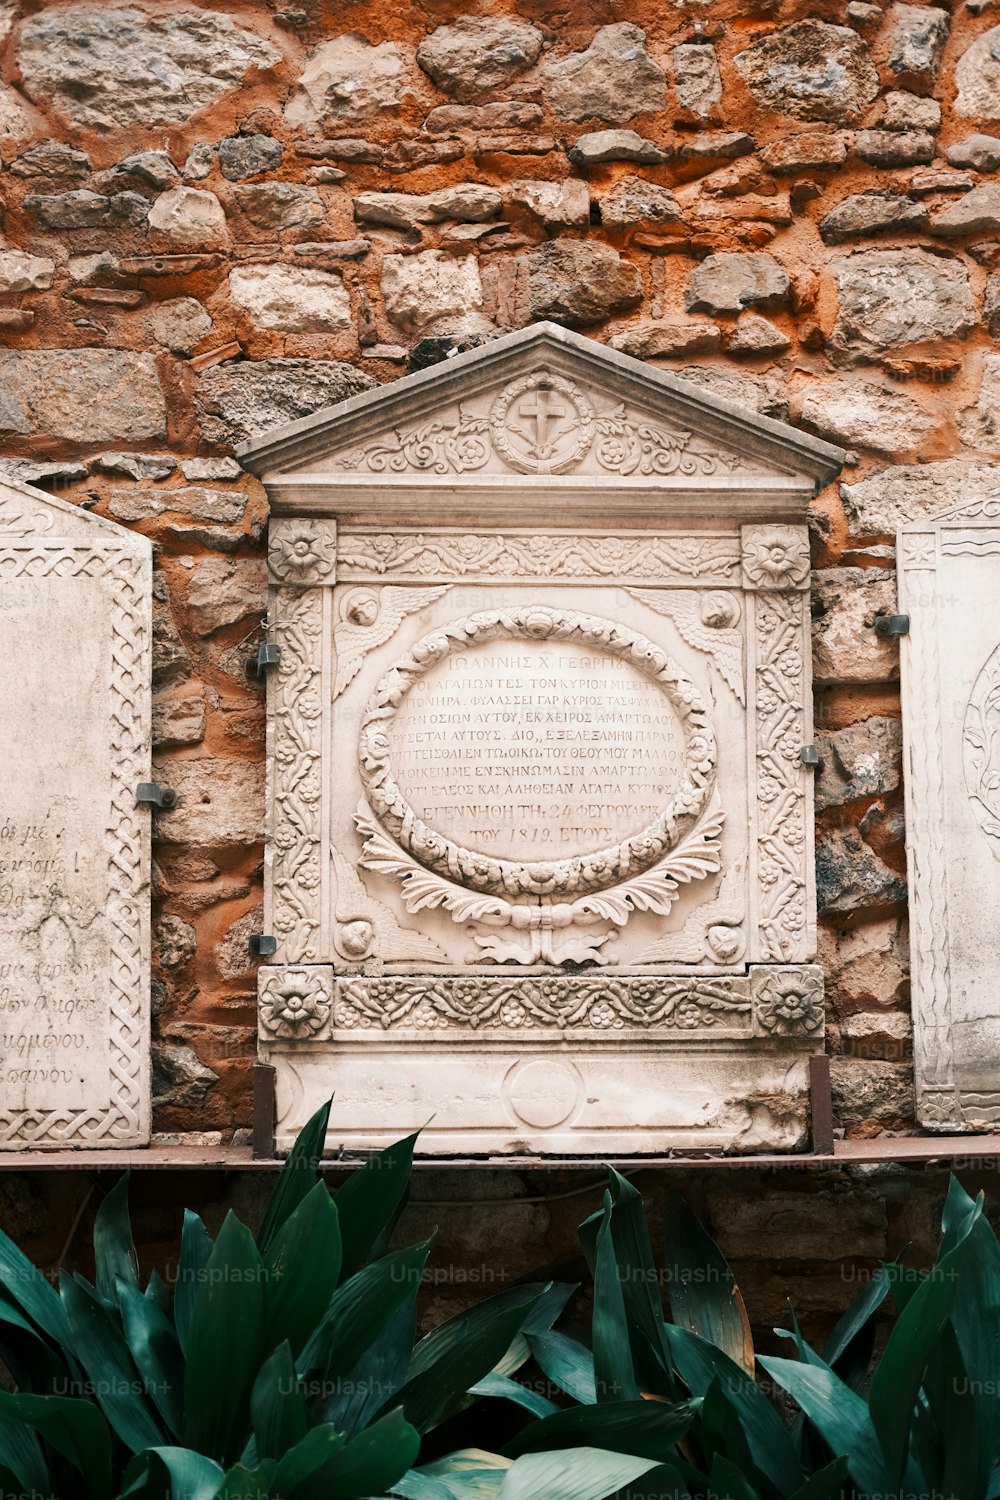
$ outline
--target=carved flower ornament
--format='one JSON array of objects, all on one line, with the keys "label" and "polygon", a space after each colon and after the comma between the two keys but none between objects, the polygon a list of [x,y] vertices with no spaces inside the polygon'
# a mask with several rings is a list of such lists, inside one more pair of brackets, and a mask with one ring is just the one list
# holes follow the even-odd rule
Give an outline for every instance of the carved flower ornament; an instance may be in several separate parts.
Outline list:
[{"label": "carved flower ornament", "polygon": [[744,546],[744,573],[751,583],[763,588],[785,588],[798,586],[806,581],[810,568],[808,548],[800,529],[792,527],[755,528],[746,538]]},{"label": "carved flower ornament", "polygon": [[315,522],[301,521],[284,525],[273,525],[270,538],[269,559],[271,572],[278,579],[297,582],[326,577],[334,568],[336,561],[335,546],[329,533]]},{"label": "carved flower ornament", "polygon": [[794,974],[782,975],[775,974],[764,981],[757,995],[756,1004],[757,1018],[764,1029],[776,1035],[788,1035],[814,1032],[822,1026],[824,1019],[823,993],[817,982],[809,977]]},{"label": "carved flower ornament", "polygon": [[317,970],[295,969],[263,977],[259,1011],[261,1023],[269,1035],[289,1039],[307,1039],[315,1036],[329,1022],[332,1003],[332,984],[325,974]]}]

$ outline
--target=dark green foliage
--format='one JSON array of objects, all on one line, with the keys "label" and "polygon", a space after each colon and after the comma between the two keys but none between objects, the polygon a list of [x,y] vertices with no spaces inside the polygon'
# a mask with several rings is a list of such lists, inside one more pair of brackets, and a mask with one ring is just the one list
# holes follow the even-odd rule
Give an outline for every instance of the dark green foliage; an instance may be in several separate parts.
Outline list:
[{"label": "dark green foliage", "polygon": [[[754,1357],[746,1313],[724,1256],[680,1198],[669,1202],[663,1267],[654,1258],[642,1198],[613,1170],[602,1207],[581,1226],[581,1242],[595,1282],[590,1341],[558,1327],[575,1287],[516,1284],[464,1311],[416,1342],[416,1305],[430,1244],[386,1250],[406,1200],[415,1136],[381,1152],[331,1196],[318,1172],[328,1110],[308,1122],[280,1177],[257,1236],[230,1214],[214,1243],[198,1216],[186,1213],[173,1295],[158,1275],[140,1283],[123,1178],[102,1203],[94,1225],[95,1283],[64,1274],[57,1292],[0,1232],[0,1358],[14,1390],[0,1390],[0,1495],[24,1492],[76,1500],[837,1500],[913,1496],[1000,1500],[1000,1246],[981,1208],[953,1180],[945,1206],[939,1256],[930,1273],[884,1265],[842,1317],[820,1353],[805,1343],[793,1318],[786,1359]],[[755,1378],[757,1365],[799,1408],[791,1427]],[[890,1295],[897,1316],[873,1374],[875,1321]],[[484,1444],[438,1457],[456,1418]],[[507,1438],[499,1454],[492,1435],[501,1409]],[[548,1383],[545,1395],[523,1373],[532,1366]]]}]

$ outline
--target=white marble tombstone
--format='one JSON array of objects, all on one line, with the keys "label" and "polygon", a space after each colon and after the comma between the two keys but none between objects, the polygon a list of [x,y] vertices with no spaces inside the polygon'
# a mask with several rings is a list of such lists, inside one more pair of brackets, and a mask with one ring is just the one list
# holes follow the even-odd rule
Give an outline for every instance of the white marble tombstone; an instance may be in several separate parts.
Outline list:
[{"label": "white marble tombstone", "polygon": [[938,517],[905,523],[898,532],[899,607],[910,616],[910,631],[900,641],[917,1119],[929,1130],[996,1128],[1000,1119],[1000,752],[1000,497],[959,505]]},{"label": "white marble tombstone", "polygon": [[5,662],[0,691],[0,1149],[137,1146],[149,1141],[149,813],[136,805],[136,786],[150,776],[151,543],[37,490],[0,481],[0,634]]},{"label": "white marble tombstone", "polygon": [[811,739],[807,501],[839,469],[840,450],[743,410],[554,325],[536,325],[245,445],[242,461],[263,476],[270,498],[271,630],[283,656],[268,685],[269,812],[265,925],[279,946],[259,975],[261,1056],[276,1065],[279,1149],[332,1091],[330,1144],[371,1148],[424,1125],[420,1149],[435,1155],[623,1155],[683,1148],[792,1149],[805,1143],[808,1055],[823,1045],[822,981],[815,958],[811,775],[798,756]]}]

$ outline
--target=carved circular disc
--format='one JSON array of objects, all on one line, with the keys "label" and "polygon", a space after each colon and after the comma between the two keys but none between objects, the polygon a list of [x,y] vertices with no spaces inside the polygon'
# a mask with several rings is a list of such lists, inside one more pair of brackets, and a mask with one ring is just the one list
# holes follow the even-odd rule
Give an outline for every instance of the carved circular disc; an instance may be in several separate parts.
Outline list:
[{"label": "carved circular disc", "polygon": [[537,1129],[550,1129],[565,1123],[576,1113],[583,1093],[583,1080],[577,1068],[567,1061],[536,1058],[522,1059],[510,1069],[503,1081],[502,1094],[507,1105],[521,1122]]},{"label": "carved circular disc", "polygon": [[[427,869],[467,889],[508,898],[539,896],[563,900],[606,890],[655,866],[694,827],[707,805],[715,783],[717,747],[708,712],[695,686],[661,647],[622,624],[575,611],[532,605],[478,613],[453,621],[421,638],[378,682],[366,708],[359,737],[359,771],[372,812],[391,839]],[[458,845],[423,821],[403,794],[392,769],[390,735],[394,718],[410,689],[438,663],[473,646],[492,641],[543,641],[584,646],[625,662],[654,683],[672,707],[683,736],[684,748],[680,782],[655,819],[635,833],[604,847],[550,861],[506,859]]]},{"label": "carved circular disc", "polygon": [[496,399],[490,413],[490,430],[496,450],[516,469],[522,472],[557,473],[569,468],[586,454],[592,444],[595,430],[593,409],[583,392],[569,381],[559,376],[543,372],[526,376],[506,387]]}]

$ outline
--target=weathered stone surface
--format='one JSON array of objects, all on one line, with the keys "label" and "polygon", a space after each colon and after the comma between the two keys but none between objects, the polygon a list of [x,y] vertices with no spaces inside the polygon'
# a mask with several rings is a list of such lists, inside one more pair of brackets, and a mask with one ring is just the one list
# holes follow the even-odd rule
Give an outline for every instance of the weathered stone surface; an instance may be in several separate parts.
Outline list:
[{"label": "weathered stone surface", "polygon": [[928,87],[932,84],[948,35],[951,19],[947,11],[930,5],[896,4],[890,13],[893,22],[888,65],[897,76],[914,87]]},{"label": "weathered stone surface", "polygon": [[202,372],[195,399],[204,436],[210,442],[235,443],[372,388],[376,381],[348,363],[299,359],[274,359],[221,364]]},{"label": "weathered stone surface", "polygon": [[927,227],[928,211],[925,205],[911,198],[885,190],[873,190],[846,197],[822,218],[819,224],[820,234],[826,243],[837,243],[856,237],[881,232],[898,233],[907,230],[920,230]]},{"label": "weathered stone surface", "polygon": [[774,306],[786,300],[790,286],[788,275],[775,258],[764,252],[750,253],[725,252],[709,256],[689,273],[685,297],[687,311],[724,312],[737,312],[748,306]]},{"label": "weathered stone surface", "polygon": [[787,388],[781,376],[772,372],[751,375],[705,365],[683,366],[676,373],[692,385],[706,390],[728,401],[779,421],[789,421],[789,405]]},{"label": "weathered stone surface", "polygon": [[256,905],[237,919],[227,930],[215,948],[215,963],[221,978],[229,980],[238,980],[253,973],[257,967],[257,959],[251,947],[252,934],[263,931],[264,905]]},{"label": "weathered stone surface", "polygon": [[11,668],[0,692],[0,830],[0,962],[5,1038],[0,1060],[0,1150],[48,1146],[140,1145],[148,1141],[149,903],[149,824],[134,812],[134,787],[147,774],[150,660],[145,620],[151,585],[151,544],[61,501],[0,481],[0,527],[3,533],[3,637]]},{"label": "weathered stone surface", "polygon": [[183,1109],[197,1118],[204,1107],[207,1094],[220,1080],[213,1070],[202,1064],[191,1046],[167,1041],[158,1041],[152,1045],[152,1092],[158,1108]]},{"label": "weathered stone surface", "polygon": [[239,478],[243,472],[240,466],[234,459],[225,457],[181,459],[180,468],[185,478],[190,482],[204,482],[221,481]]},{"label": "weathered stone surface", "polygon": [[925,164],[933,161],[936,151],[936,140],[931,132],[918,130],[902,131],[872,129],[859,131],[855,138],[855,151],[858,157],[878,167],[893,168]]},{"label": "weathered stone surface", "polygon": [[196,299],[189,297],[168,299],[156,305],[152,312],[150,322],[155,341],[175,353],[191,354],[212,327],[211,317]]},{"label": "weathered stone surface", "polygon": [[954,77],[957,89],[954,107],[956,115],[987,121],[1000,120],[1000,26],[995,26],[976,39],[963,54],[955,68]]},{"label": "weathered stone surface", "polygon": [[28,194],[23,200],[23,209],[33,214],[48,228],[62,230],[95,227],[111,227],[136,226],[146,221],[150,206],[145,198],[135,193],[125,192],[108,195],[98,194],[86,188],[59,194]]},{"label": "weathered stone surface", "polygon": [[721,331],[715,323],[704,319],[679,320],[640,321],[612,336],[610,341],[613,348],[637,358],[684,358],[699,354],[717,352],[721,343]]},{"label": "weathered stone surface", "polygon": [[983,359],[982,376],[975,406],[959,411],[957,419],[958,429],[963,442],[967,447],[994,452],[1000,451],[1000,354],[988,354]]},{"label": "weathered stone surface", "polygon": [[959,499],[970,505],[991,500],[1000,492],[1000,462],[969,461],[955,458],[916,465],[892,466],[854,483],[841,483],[841,496],[853,536],[894,535],[900,520],[932,516]]},{"label": "weathered stone surface", "polygon": [[11,143],[25,140],[38,133],[47,126],[37,111],[31,108],[18,92],[5,84],[0,84],[0,141],[6,146]]},{"label": "weathered stone surface", "polygon": [[530,309],[534,319],[548,318],[574,326],[592,323],[637,306],[642,301],[642,277],[639,268],[622,259],[611,247],[589,241],[555,240],[535,251],[528,258],[530,277]]},{"label": "weathered stone surface", "polygon": [[906,1002],[909,973],[907,946],[898,917],[887,917],[839,932],[828,929],[820,931],[818,961],[825,972],[829,997],[842,1018],[858,1011],[885,1011],[885,1007]]},{"label": "weathered stone surface", "polygon": [[616,161],[628,161],[647,164],[659,164],[668,160],[667,153],[634,131],[622,129],[592,132],[581,135],[568,152],[569,159],[575,164],[584,167]]},{"label": "weathered stone surface", "polygon": [[683,118],[696,121],[715,121],[722,94],[722,84],[715,50],[711,43],[681,44],[674,48],[671,55],[672,59],[674,87]]},{"label": "weathered stone surface", "polygon": [[422,41],[417,51],[417,63],[443,92],[462,102],[478,104],[483,93],[505,86],[535,63],[542,47],[542,33],[535,27],[515,17],[462,15],[453,23],[440,26]]},{"label": "weathered stone surface", "polygon": [[223,176],[231,181],[241,181],[275,169],[280,164],[283,154],[283,148],[280,142],[268,135],[257,133],[248,133],[223,138],[218,144],[217,151],[220,170]]},{"label": "weathered stone surface", "polygon": [[424,195],[389,192],[365,192],[358,194],[354,201],[354,215],[358,222],[379,224],[408,231],[419,224],[434,223],[450,220],[479,223],[498,217],[502,207],[502,195],[496,188],[473,183],[466,183]]},{"label": "weathered stone surface", "polygon": [[155,956],[162,967],[171,969],[182,967],[193,958],[196,950],[196,937],[194,929],[177,916],[164,915],[155,923],[153,931],[153,944]]},{"label": "weathered stone surface", "polygon": [[878,90],[878,77],[865,44],[854,30],[807,18],[761,39],[735,57],[735,64],[750,91],[760,103],[800,119],[850,123],[875,97]]},{"label": "weathered stone surface", "polygon": [[172,759],[156,768],[160,779],[175,789],[178,795],[176,807],[157,816],[157,838],[165,844],[189,844],[195,846],[226,846],[255,844],[263,837],[264,765],[245,761],[206,757],[198,759]]},{"label": "weathered stone surface", "polygon": [[1000,338],[1000,273],[994,271],[987,279],[983,305],[983,319],[993,339]]},{"label": "weathered stone surface", "polygon": [[966,269],[959,261],[945,259],[918,248],[857,251],[833,263],[839,289],[839,308],[830,344],[839,352],[864,358],[873,356],[886,349],[925,339],[965,336],[975,325],[975,309]]},{"label": "weathered stone surface", "polygon": [[194,146],[185,161],[182,171],[183,178],[187,181],[193,181],[202,180],[208,176],[212,170],[214,155],[212,146],[206,142],[200,142]]},{"label": "weathered stone surface", "polygon": [[818,811],[888,794],[899,788],[902,768],[902,735],[899,721],[879,716],[873,717],[835,731],[818,732],[816,742],[824,760],[816,781],[816,807]]},{"label": "weathered stone surface", "polygon": [[16,59],[28,97],[56,110],[75,125],[105,130],[132,125],[180,124],[242,84],[249,70],[270,68],[281,60],[281,53],[262,37],[235,24],[229,16],[210,10],[182,10],[158,15],[112,5],[74,4],[44,11],[24,21]]},{"label": "weathered stone surface", "polygon": [[602,221],[606,228],[618,230],[641,224],[661,224],[681,221],[682,213],[674,194],[668,189],[634,175],[619,178],[610,191],[599,196]]},{"label": "weathered stone surface", "polygon": [[901,1129],[914,1121],[915,1101],[912,1064],[862,1060],[834,1056],[831,1060],[831,1089],[836,1120],[845,1129]]},{"label": "weathered stone surface", "polygon": [[347,33],[317,46],[307,59],[296,91],[284,110],[290,124],[314,127],[327,122],[356,121],[375,118],[381,110],[394,108],[408,91],[410,64],[400,47],[388,41],[375,46],[358,33]]},{"label": "weathered stone surface", "polygon": [[890,90],[879,102],[875,122],[890,130],[938,130],[941,122],[941,107],[937,100],[908,92]]},{"label": "weathered stone surface", "polygon": [[848,917],[861,910],[894,905],[906,899],[906,880],[884,864],[856,830],[851,828],[827,832],[818,838],[816,854],[817,884],[817,906],[820,913],[833,917]]},{"label": "weathered stone surface", "polygon": [[789,175],[804,170],[831,168],[841,165],[846,159],[847,149],[843,136],[835,132],[812,131],[788,135],[764,147],[760,154],[763,162],[770,172],[776,175]]},{"label": "weathered stone surface", "polygon": [[154,748],[166,748],[186,746],[201,743],[205,738],[206,715],[206,703],[203,695],[187,695],[162,700],[153,704],[152,727],[152,742]]},{"label": "weathered stone surface", "polygon": [[0,295],[16,294],[30,291],[47,290],[52,287],[56,264],[50,259],[15,250],[0,250]]},{"label": "weathered stone surface", "polygon": [[155,570],[153,576],[152,642],[152,679],[154,688],[162,689],[182,681],[189,676],[191,665],[189,654],[180,636],[171,606],[166,576],[162,570]]},{"label": "weathered stone surface", "polygon": [[0,350],[0,430],[26,434],[38,433],[87,444],[119,439],[139,440],[165,435],[166,407],[152,356],[124,351],[80,350],[7,350]]},{"label": "weathered stone surface", "polygon": [[187,592],[187,604],[192,623],[198,634],[204,636],[263,611],[266,606],[266,580],[264,567],[259,560],[206,557],[192,571]]},{"label": "weathered stone surface", "polygon": [[535,130],[543,121],[543,111],[539,105],[515,100],[504,100],[480,105],[442,105],[430,110],[422,128],[432,135],[451,135],[458,132]]},{"label": "weathered stone surface", "polygon": [[980,172],[994,172],[1000,167],[1000,137],[979,133],[974,133],[947,148],[945,154],[948,161],[951,165],[959,167],[971,167]]},{"label": "weathered stone surface", "polygon": [[159,454],[148,454],[133,452],[109,452],[99,455],[96,467],[101,473],[123,474],[137,481],[150,480],[158,480],[166,477],[176,469],[177,462],[173,455],[165,453]]},{"label": "weathered stone surface", "polygon": [[489,326],[482,312],[482,289],[477,262],[470,256],[457,258],[436,250],[428,250],[413,256],[388,255],[383,259],[381,286],[387,317],[399,328],[409,334],[481,332]]},{"label": "weathered stone surface", "polygon": [[587,184],[578,178],[568,178],[560,181],[518,179],[508,185],[507,194],[512,204],[525,208],[548,229],[568,227],[587,228],[590,217],[590,194]]},{"label": "weathered stone surface", "polygon": [[44,177],[53,178],[75,178],[87,175],[91,169],[90,159],[85,152],[60,141],[44,141],[22,153],[10,162],[9,169],[14,175],[24,178]]},{"label": "weathered stone surface", "polygon": [[915,401],[895,389],[856,379],[815,382],[810,386],[802,404],[801,421],[822,436],[852,447],[868,447],[884,453],[902,452],[916,447],[938,428],[939,423]]},{"label": "weathered stone surface", "polygon": [[234,191],[236,203],[241,213],[256,227],[282,229],[321,223],[325,216],[322,200],[314,187],[284,182],[237,185]]},{"label": "weathered stone surface", "polygon": [[251,265],[231,270],[229,278],[230,295],[235,303],[246,310],[260,327],[289,332],[329,332],[351,326],[351,300],[340,276],[336,273],[282,265]]},{"label": "weathered stone surface", "polygon": [[874,630],[875,617],[896,612],[895,574],[886,570],[839,567],[823,570],[814,575],[812,639],[814,680],[818,683],[883,683],[896,680],[899,674],[898,645],[891,639],[878,636]]},{"label": "weathered stone surface", "polygon": [[727,351],[733,357],[747,357],[777,355],[791,347],[791,341],[787,334],[768,319],[756,313],[748,313],[741,316],[727,341]]},{"label": "weathered stone surface", "polygon": [[137,486],[124,489],[113,490],[108,505],[109,512],[117,519],[128,522],[149,519],[167,512],[172,512],[190,517],[227,524],[239,521],[244,515],[247,498],[244,493],[237,491],[222,491],[193,486],[149,489]]},{"label": "weathered stone surface", "polygon": [[848,1194],[832,1191],[782,1193],[780,1201],[722,1184],[716,1186],[709,1184],[707,1193],[711,1231],[728,1258],[757,1260],[764,1243],[779,1250],[782,1260],[798,1259],[813,1265],[863,1256],[878,1260],[888,1255],[886,1204],[872,1191]]},{"label": "weathered stone surface", "polygon": [[185,249],[217,248],[227,243],[228,233],[224,211],[218,199],[213,193],[184,186],[178,186],[160,194],[149,209],[149,229],[172,248]]},{"label": "weathered stone surface", "polygon": [[168,154],[164,151],[151,150],[132,154],[124,158],[113,167],[114,174],[135,177],[158,190],[163,190],[178,179],[179,174]]},{"label": "weathered stone surface", "polygon": [[665,73],[649,56],[645,48],[645,31],[625,21],[602,27],[595,35],[587,49],[550,62],[542,69],[542,83],[549,102],[559,116],[574,120],[597,118],[612,124],[621,124],[644,112],[661,110],[665,105]]},{"label": "weathered stone surface", "polygon": [[1000,184],[983,184],[962,195],[935,215],[931,224],[932,233],[944,237],[956,237],[969,234],[994,233],[1000,231]]}]

